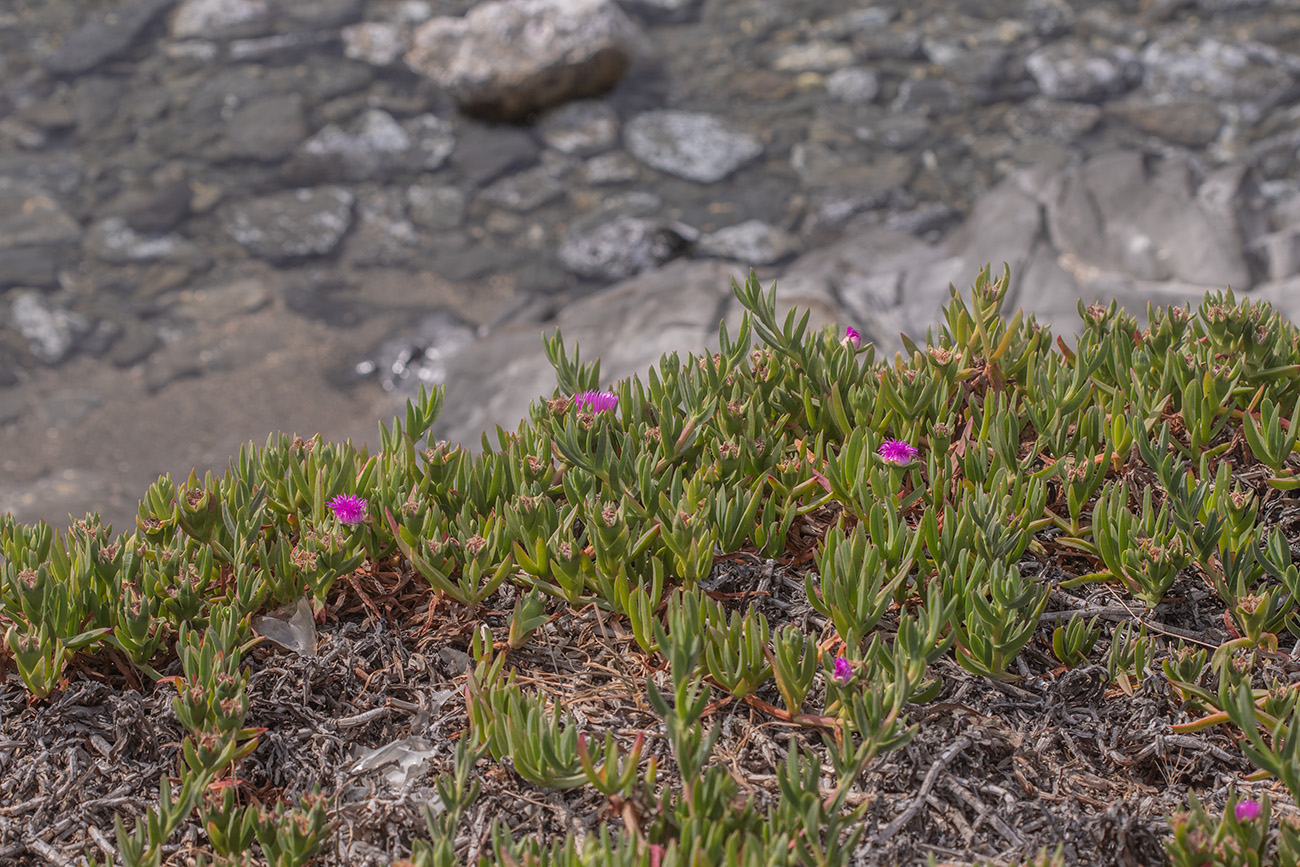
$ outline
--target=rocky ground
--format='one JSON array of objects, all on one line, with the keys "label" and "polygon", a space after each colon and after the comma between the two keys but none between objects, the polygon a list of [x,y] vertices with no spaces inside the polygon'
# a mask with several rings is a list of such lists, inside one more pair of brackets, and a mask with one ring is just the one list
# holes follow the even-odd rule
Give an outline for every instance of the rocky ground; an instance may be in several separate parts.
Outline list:
[{"label": "rocky ground", "polygon": [[[1021,303],[1067,331],[1077,296],[1194,301],[1208,288],[1250,289],[1300,315],[1300,184],[1293,180],[1300,137],[1300,6],[1294,2],[993,0],[960,4],[884,2],[846,10],[841,2],[657,0],[578,4],[580,21],[537,17],[555,33],[594,26],[609,49],[560,82],[559,106],[543,110],[510,74],[515,52],[487,43],[469,59],[438,55],[478,25],[435,21],[471,8],[459,0],[12,0],[0,13],[0,509],[54,521],[97,508],[120,526],[157,473],[221,467],[239,443],[276,429],[370,439],[416,381],[446,381],[450,397],[441,435],[470,443],[494,423],[515,424],[531,397],[550,389],[538,335],[559,326],[618,377],[642,370],[664,350],[700,351],[728,311],[727,280],[753,266],[822,322],[852,323],[893,352],[900,329],[919,334],[934,320],[950,281],[965,286],[985,261],[1011,263]],[[475,62],[505,83],[487,96],[458,65]]]}]

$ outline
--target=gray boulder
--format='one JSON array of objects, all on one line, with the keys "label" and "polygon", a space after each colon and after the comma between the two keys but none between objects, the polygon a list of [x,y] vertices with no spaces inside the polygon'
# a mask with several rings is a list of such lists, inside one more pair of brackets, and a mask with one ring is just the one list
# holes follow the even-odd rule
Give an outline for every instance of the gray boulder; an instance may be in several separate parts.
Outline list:
[{"label": "gray boulder", "polygon": [[763,144],[756,135],[733,129],[711,115],[675,110],[657,110],[643,113],[632,119],[624,129],[625,144],[629,152],[642,163],[664,172],[701,183],[715,183],[763,153]]},{"label": "gray boulder", "polygon": [[44,59],[45,69],[55,75],[77,75],[87,72],[127,51],[146,28],[174,5],[175,0],[130,0],[113,8],[93,14],[90,20],[67,35],[59,46]]},{"label": "gray boulder", "polygon": [[272,9],[266,0],[184,0],[172,18],[170,30],[172,36],[177,39],[197,38],[204,39],[246,37],[264,35],[270,31],[272,24]]},{"label": "gray boulder", "polygon": [[81,235],[81,225],[58,204],[50,194],[36,185],[0,177],[0,249],[28,246],[59,245],[77,241]]},{"label": "gray boulder", "polygon": [[798,239],[789,233],[764,221],[754,219],[720,229],[702,237],[696,251],[704,255],[730,259],[749,265],[769,265],[791,258],[798,252],[800,245]]},{"label": "gray boulder", "polygon": [[538,129],[548,146],[562,153],[575,156],[588,156],[607,151],[616,144],[619,131],[619,118],[614,109],[605,102],[590,100],[584,100],[566,105],[547,113],[538,125]]},{"label": "gray boulder", "polygon": [[169,262],[186,265],[193,268],[205,268],[211,263],[211,259],[199,245],[176,234],[148,234],[136,232],[123,217],[107,217],[96,223],[86,235],[84,247],[87,252],[103,261],[120,265],[149,262]]},{"label": "gray boulder", "polygon": [[546,160],[540,165],[524,171],[501,178],[483,190],[479,197],[485,202],[508,210],[523,213],[530,212],[564,195],[565,189],[563,179],[573,168],[572,162],[563,158]]},{"label": "gray boulder", "polygon": [[1052,179],[1042,189],[1052,244],[1084,266],[1104,272],[1122,272],[1142,281],[1176,280],[1209,288],[1249,285],[1250,276],[1241,237],[1235,226],[1225,225],[1223,210],[1234,205],[1197,196],[1197,183],[1183,159],[1168,159],[1148,168],[1140,153],[1123,152],[1097,157]]},{"label": "gray boulder", "polygon": [[249,250],[253,255],[275,262],[286,262],[330,253],[336,248],[352,224],[354,195],[344,188],[328,186],[312,189],[302,189],[274,194],[229,206],[224,215],[225,228],[229,236]]},{"label": "gray boulder", "polygon": [[403,124],[381,109],[368,109],[346,127],[332,124],[321,129],[298,148],[285,172],[295,180],[307,183],[370,180],[409,172],[432,171],[443,165],[455,147],[456,142],[451,123],[428,113]]},{"label": "gray boulder", "polygon": [[277,162],[288,156],[308,133],[307,119],[301,93],[272,93],[255,97],[243,103],[233,111],[226,124],[225,151],[230,158]]},{"label": "gray boulder", "polygon": [[679,223],[631,216],[620,216],[597,224],[593,227],[571,233],[560,246],[558,255],[561,262],[572,273],[588,278],[609,281],[618,280],[652,270],[685,252],[698,233],[689,227]]},{"label": "gray boulder", "polygon": [[374,66],[387,67],[397,62],[409,49],[408,29],[396,23],[374,21],[360,23],[343,28],[341,32],[345,56],[351,59],[362,61]]},{"label": "gray boulder", "polygon": [[1142,67],[1135,54],[1127,49],[1117,48],[1112,51],[1095,51],[1076,42],[1057,42],[1036,50],[1025,60],[1025,66],[1043,93],[1052,99],[1097,102],[1124,93],[1138,83],[1141,77]]},{"label": "gray boulder", "polygon": [[10,324],[26,341],[31,354],[43,364],[55,365],[65,360],[75,351],[78,339],[92,331],[91,323],[81,314],[54,306],[37,291],[20,291],[14,294],[10,306]]},{"label": "gray boulder", "polygon": [[1142,60],[1145,65],[1144,86],[1149,91],[1173,97],[1207,97],[1223,101],[1228,109],[1246,112],[1249,122],[1255,122],[1262,112],[1282,98],[1296,84],[1297,74],[1293,59],[1268,46],[1257,43],[1230,44],[1213,38],[1198,38],[1170,35],[1153,41],[1143,49]]},{"label": "gray boulder", "polygon": [[438,17],[417,28],[405,60],[410,69],[430,78],[447,91],[465,112],[492,120],[518,121],[551,106],[603,92],[616,84],[634,60],[648,55],[644,36],[630,18],[611,0],[496,0],[475,6],[463,17]]}]

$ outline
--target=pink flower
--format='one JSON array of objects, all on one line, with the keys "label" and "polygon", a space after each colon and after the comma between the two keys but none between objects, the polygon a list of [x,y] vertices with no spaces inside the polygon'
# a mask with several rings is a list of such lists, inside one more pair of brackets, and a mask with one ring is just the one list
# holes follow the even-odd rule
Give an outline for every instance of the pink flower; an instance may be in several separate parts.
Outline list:
[{"label": "pink flower", "polygon": [[333,512],[336,518],[343,523],[353,525],[361,523],[366,517],[367,500],[355,495],[338,495],[326,504]]},{"label": "pink flower", "polygon": [[573,401],[581,409],[586,409],[594,414],[607,410],[611,411],[616,407],[618,398],[614,393],[594,390],[588,390],[575,395]]},{"label": "pink flower", "polygon": [[843,656],[839,656],[834,660],[833,673],[833,679],[842,684],[847,684],[852,678],[853,674],[851,666],[847,659]]},{"label": "pink flower", "polygon": [[904,441],[893,439],[886,439],[877,450],[877,454],[885,461],[899,466],[905,466],[911,463],[919,454],[919,449]]},{"label": "pink flower", "polygon": [[861,336],[859,332],[851,326],[847,326],[845,335],[841,342],[843,344],[847,344],[851,343],[855,347],[860,345]]},{"label": "pink flower", "polygon": [[1251,821],[1259,817],[1262,812],[1262,807],[1259,801],[1248,799],[1238,803],[1235,808],[1235,813],[1236,819],[1240,822],[1246,822]]}]

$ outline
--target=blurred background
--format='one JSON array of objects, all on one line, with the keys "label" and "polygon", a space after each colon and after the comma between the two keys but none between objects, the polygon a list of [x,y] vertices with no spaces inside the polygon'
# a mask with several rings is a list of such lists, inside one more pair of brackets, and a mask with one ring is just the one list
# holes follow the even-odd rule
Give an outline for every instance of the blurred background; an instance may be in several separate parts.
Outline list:
[{"label": "blurred background", "polygon": [[369,442],[420,383],[447,385],[447,408],[435,434],[470,445],[498,423],[514,429],[533,398],[554,388],[540,338],[557,327],[612,379],[641,372],[665,350],[701,352],[736,309],[728,287],[754,267],[785,304],[811,308],[817,326],[854,326],[889,355],[902,331],[923,339],[954,284],[966,288],[985,262],[1012,267],[1012,302],[1069,335],[1078,301],[1117,298],[1136,313],[1156,303],[1192,303],[1229,286],[1300,313],[1300,3],[1284,0],[999,0],[859,2],[808,0],[120,0],[8,0],[0,6],[0,510],[61,525],[91,510],[130,530],[139,498],[158,475],[222,470],[241,444],[277,431]]}]

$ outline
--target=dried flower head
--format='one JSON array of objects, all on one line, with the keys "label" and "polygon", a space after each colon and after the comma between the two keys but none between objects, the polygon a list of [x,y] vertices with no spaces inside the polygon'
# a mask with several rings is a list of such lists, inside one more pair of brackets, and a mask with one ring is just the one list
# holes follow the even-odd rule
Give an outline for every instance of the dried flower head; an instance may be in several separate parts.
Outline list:
[{"label": "dried flower head", "polygon": [[919,449],[904,441],[893,439],[886,439],[877,450],[877,455],[887,462],[899,466],[908,466],[919,454]]},{"label": "dried flower head", "polygon": [[315,567],[317,560],[317,555],[305,547],[301,546],[296,546],[291,553],[290,558],[291,563],[300,570],[307,570]]},{"label": "dried flower head", "polygon": [[353,525],[361,523],[366,516],[367,500],[355,495],[338,495],[326,504],[332,511],[337,519],[343,523]]},{"label": "dried flower head", "polygon": [[575,395],[572,400],[579,408],[595,414],[606,410],[611,411],[616,408],[618,397],[611,392],[606,392],[594,390],[588,390]]}]

